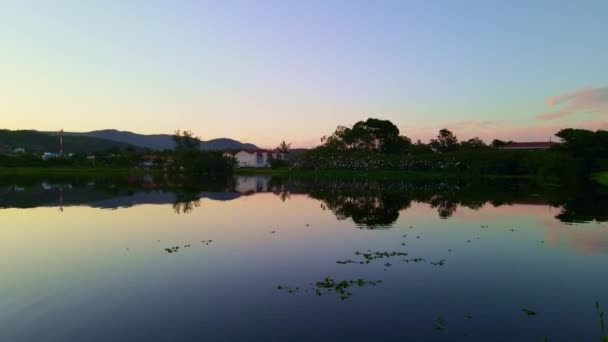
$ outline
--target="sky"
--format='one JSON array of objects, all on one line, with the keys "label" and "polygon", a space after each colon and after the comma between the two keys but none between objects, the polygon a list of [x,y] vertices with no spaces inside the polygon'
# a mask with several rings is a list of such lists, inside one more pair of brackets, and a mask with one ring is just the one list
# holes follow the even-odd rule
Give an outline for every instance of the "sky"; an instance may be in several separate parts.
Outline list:
[{"label": "sky", "polygon": [[478,136],[487,141],[494,139],[545,141],[561,128],[608,129],[608,0],[552,1],[459,1],[267,0],[220,1],[90,0],[5,0],[0,2],[0,128],[81,131],[111,128],[147,134],[189,129],[204,139],[227,137],[269,148],[284,140],[305,148],[319,144],[320,136],[330,135],[338,125],[348,126],[372,116],[393,121],[407,137],[427,141],[445,126],[462,140]]}]

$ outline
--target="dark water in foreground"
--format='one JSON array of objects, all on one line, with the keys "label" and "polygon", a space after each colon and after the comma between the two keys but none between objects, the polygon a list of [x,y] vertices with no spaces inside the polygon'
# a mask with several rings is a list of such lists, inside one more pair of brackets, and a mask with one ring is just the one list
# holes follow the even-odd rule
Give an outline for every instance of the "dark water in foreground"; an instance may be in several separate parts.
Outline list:
[{"label": "dark water in foreground", "polygon": [[601,333],[595,300],[608,310],[608,195],[593,186],[575,191],[562,189],[546,193],[524,184],[483,184],[330,182],[238,177],[227,181],[196,184],[154,179],[51,181],[4,184],[0,188],[0,341],[15,341],[324,340],[476,341],[542,341],[598,341]]}]

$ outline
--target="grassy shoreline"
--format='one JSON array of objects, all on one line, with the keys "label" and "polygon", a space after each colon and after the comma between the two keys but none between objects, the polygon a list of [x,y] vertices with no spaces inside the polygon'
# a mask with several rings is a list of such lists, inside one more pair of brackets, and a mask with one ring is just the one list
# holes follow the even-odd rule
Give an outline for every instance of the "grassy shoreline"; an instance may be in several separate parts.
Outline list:
[{"label": "grassy shoreline", "polygon": [[[277,169],[257,168],[239,168],[234,170],[234,175],[257,175],[262,176],[285,177],[310,178],[333,179],[360,179],[383,180],[411,180],[415,181],[430,180],[440,181],[445,180],[456,180],[464,177],[458,173],[440,172],[403,171],[391,170],[365,171],[337,170],[311,171],[291,170],[284,168]],[[485,179],[532,179],[531,176],[488,175],[481,177]]]},{"label": "grassy shoreline", "polygon": [[605,172],[602,172],[594,174],[593,179],[603,186],[608,186],[608,171],[603,171]]},{"label": "grassy shoreline", "polygon": [[149,170],[144,170],[121,168],[99,167],[0,167],[0,176],[14,176],[33,177],[56,176],[116,176],[134,174],[150,173]]},{"label": "grassy shoreline", "polygon": [[[447,172],[432,172],[385,170],[369,171],[335,170],[313,171],[291,170],[287,168],[272,169],[266,168],[238,168],[234,170],[234,175],[253,176],[269,176],[283,178],[292,177],[308,179],[314,178],[319,179],[364,179],[369,180],[432,181],[459,180],[467,177],[460,174]],[[49,177],[60,176],[64,177],[75,176],[119,176],[149,174],[159,174],[160,170],[150,170],[114,167],[0,167],[0,177]],[[533,176],[523,175],[515,176],[505,175],[483,175],[482,179],[533,179]],[[594,179],[604,185],[608,185],[608,172],[594,175]]]}]

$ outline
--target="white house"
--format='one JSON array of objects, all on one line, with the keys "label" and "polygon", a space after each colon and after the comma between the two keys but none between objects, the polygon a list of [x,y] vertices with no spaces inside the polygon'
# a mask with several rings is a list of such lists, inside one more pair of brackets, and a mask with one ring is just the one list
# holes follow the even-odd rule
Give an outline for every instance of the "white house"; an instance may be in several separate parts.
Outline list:
[{"label": "white house", "polygon": [[56,158],[57,156],[56,154],[49,152],[45,152],[42,156],[42,160],[46,161],[52,159]]},{"label": "white house", "polygon": [[270,177],[263,177],[257,176],[255,177],[239,176],[234,177],[235,183],[235,190],[240,193],[247,195],[260,192],[269,192],[269,185]]},{"label": "white house", "polygon": [[286,158],[285,154],[275,151],[260,149],[253,149],[249,150],[241,149],[243,150],[228,151],[224,152],[224,156],[230,157],[234,157],[237,162],[237,167],[252,167],[257,168],[270,167],[270,159],[280,159],[285,160]]}]

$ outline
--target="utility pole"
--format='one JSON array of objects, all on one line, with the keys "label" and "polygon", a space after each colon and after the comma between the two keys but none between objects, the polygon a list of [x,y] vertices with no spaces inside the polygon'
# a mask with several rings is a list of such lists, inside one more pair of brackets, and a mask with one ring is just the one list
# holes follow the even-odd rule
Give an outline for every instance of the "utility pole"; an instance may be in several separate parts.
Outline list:
[{"label": "utility pole", "polygon": [[63,136],[64,132],[62,128],[60,131],[60,149],[59,154],[62,155],[63,155]]}]

